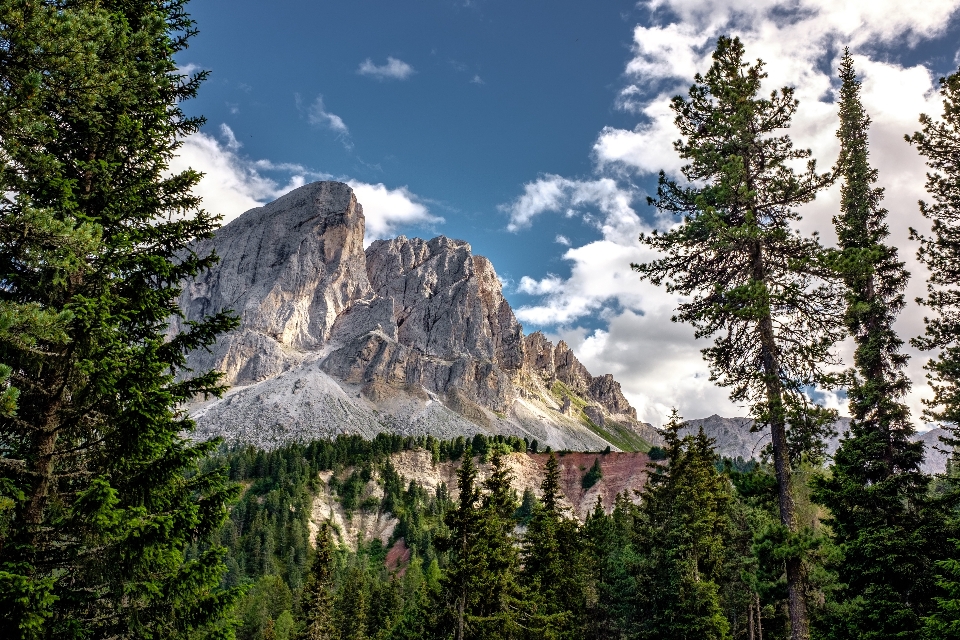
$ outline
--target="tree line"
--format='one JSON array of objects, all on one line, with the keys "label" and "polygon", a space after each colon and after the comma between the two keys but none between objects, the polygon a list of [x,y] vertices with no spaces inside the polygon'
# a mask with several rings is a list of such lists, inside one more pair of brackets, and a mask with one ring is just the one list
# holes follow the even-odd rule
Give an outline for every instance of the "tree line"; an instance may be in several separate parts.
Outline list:
[{"label": "tree line", "polygon": [[[902,340],[893,329],[909,275],[890,240],[879,177],[868,155],[869,119],[849,51],[840,68],[840,156],[832,170],[819,173],[809,151],[795,148],[785,132],[798,105],[789,86],[762,97],[763,63],[749,63],[739,39],[719,38],[711,67],[674,101],[684,181],[661,175],[652,205],[678,219],[670,230],[640,237],[661,256],[634,269],[679,296],[676,318],[715,342],[703,352],[714,380],[751,409],[757,427],[771,430],[769,460],[748,470],[720,468],[705,437],[680,438],[676,415],[667,430],[668,445],[639,507],[622,498],[611,516],[597,511],[583,527],[563,513],[548,482],[538,500],[513,496],[503,468],[479,487],[471,473],[473,454],[500,457],[535,446],[518,440],[419,443],[440,457],[461,458],[458,498],[427,494],[392,478],[386,510],[398,516],[421,563],[369,586],[364,576],[382,570],[383,548],[343,555],[321,534],[317,552],[310,551],[304,528],[260,507],[305,509],[318,462],[276,468],[276,501],[232,481],[216,442],[195,442],[185,402],[224,392],[218,372],[191,372],[185,357],[238,325],[227,311],[171,330],[182,285],[218,260],[190,249],[219,225],[191,191],[201,176],[193,170],[171,175],[167,165],[185,139],[204,124],[181,110],[207,75],[182,73],[173,59],[197,32],[183,0],[0,0],[0,614],[0,633],[11,638],[229,637],[246,632],[234,613],[259,592],[261,610],[282,609],[256,634],[329,634],[328,614],[339,638],[391,632],[427,637],[872,638],[960,637],[956,461],[942,478],[922,474],[923,446],[912,443]],[[927,199],[919,204],[931,231],[911,231],[929,270],[926,332],[911,342],[933,355],[926,366],[934,394],[923,416],[954,431],[943,446],[956,448],[960,390],[960,295],[960,72],[941,80],[942,114],[920,116],[920,129],[906,139],[927,161]],[[342,500],[373,476],[375,459],[398,444],[387,438],[313,446],[360,466],[335,489]],[[796,231],[800,207],[839,180],[843,198],[834,219],[837,247]],[[845,388],[852,416],[851,431],[826,467],[823,446],[834,415],[816,403],[814,390]],[[834,346],[849,337],[856,347],[852,367],[836,361]],[[262,455],[246,452],[229,460],[256,468]]]}]

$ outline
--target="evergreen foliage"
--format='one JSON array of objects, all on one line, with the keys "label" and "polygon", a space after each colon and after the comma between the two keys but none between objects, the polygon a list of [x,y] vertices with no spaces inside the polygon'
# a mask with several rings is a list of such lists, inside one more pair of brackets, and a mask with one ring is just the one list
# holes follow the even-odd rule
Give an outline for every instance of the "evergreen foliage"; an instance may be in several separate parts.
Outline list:
[{"label": "evergreen foliage", "polygon": [[[932,222],[932,236],[925,236],[911,229],[911,236],[921,242],[918,257],[930,270],[926,299],[917,300],[929,308],[934,316],[925,318],[925,334],[912,342],[921,349],[937,351],[937,355],[925,364],[934,396],[927,403],[926,417],[939,422],[951,435],[942,439],[949,453],[947,473],[936,482],[940,513],[949,518],[950,535],[955,537],[960,524],[957,511],[960,504],[960,482],[955,474],[960,465],[960,334],[960,324],[957,320],[960,303],[956,275],[960,266],[960,164],[956,161],[960,154],[960,71],[940,80],[940,94],[943,100],[943,114],[938,121],[924,113],[920,115],[921,130],[906,138],[925,158],[928,167],[926,188],[931,200],[920,202],[920,212]],[[928,637],[957,637],[959,625],[957,612],[960,608],[955,557],[952,553],[937,560],[938,584],[946,593],[936,598],[936,610],[924,620]]]},{"label": "evergreen foliage", "polygon": [[450,562],[441,584],[438,623],[438,631],[441,637],[451,637],[457,640],[483,637],[475,619],[485,598],[483,578],[487,560],[484,556],[481,538],[482,515],[477,507],[481,495],[476,484],[476,470],[469,450],[457,472],[459,498],[456,509],[448,512],[445,522],[450,532],[449,536],[438,540],[439,547],[450,552]]},{"label": "evergreen foliage", "polygon": [[636,520],[637,543],[645,552],[641,561],[638,580],[643,586],[638,638],[654,640],[725,640],[730,638],[730,624],[721,607],[719,582],[723,576],[724,544],[731,498],[727,481],[717,472],[712,444],[701,429],[696,436],[679,437],[682,421],[675,409],[665,429],[667,464],[656,466]]},{"label": "evergreen foliage", "polygon": [[[667,232],[641,236],[641,241],[664,255],[659,260],[633,267],[645,278],[683,297],[674,320],[693,324],[698,338],[716,336],[713,346],[703,350],[715,382],[732,388],[731,399],[748,402],[758,425],[769,425],[774,466],[778,483],[781,525],[792,535],[800,529],[795,510],[791,469],[804,449],[822,447],[821,437],[830,416],[809,401],[805,389],[832,382],[822,368],[831,361],[830,348],[841,337],[839,298],[817,237],[803,237],[790,226],[800,218],[795,208],[810,201],[833,180],[831,174],[819,174],[808,150],[795,149],[787,135],[776,135],[788,126],[798,104],[790,87],[772,93],[768,99],[758,97],[764,74],[762,61],[752,65],[744,61],[744,49],[739,39],[720,37],[707,75],[697,75],[687,99],[679,95],[671,103],[682,138],[674,147],[688,163],[682,171],[689,184],[684,187],[661,174],[654,204],[662,212],[681,216],[679,226]],[[793,640],[804,640],[809,634],[801,557],[785,559]],[[797,160],[807,160],[806,170],[798,174],[791,167]]]},{"label": "evergreen foliage", "polygon": [[960,640],[960,559],[960,541],[953,540],[955,556],[936,561],[940,572],[938,584],[943,590],[943,594],[935,598],[936,607],[932,613],[924,618],[924,628],[923,637],[929,640]]},{"label": "evergreen foliage", "polygon": [[914,432],[903,398],[909,389],[909,381],[903,371],[907,358],[900,350],[902,343],[892,325],[904,305],[903,292],[908,276],[895,248],[884,243],[889,234],[886,222],[887,211],[882,207],[883,189],[876,187],[877,171],[870,166],[868,147],[869,118],[863,108],[852,58],[847,50],[841,63],[840,126],[837,135],[842,145],[836,172],[842,177],[841,211],[835,218],[839,246],[838,267],[846,286],[846,325],[857,347],[847,392],[852,420],[849,433],[836,452],[831,474],[818,483],[817,499],[831,510],[830,526],[842,556],[837,568],[839,583],[826,624],[826,637],[868,639],[916,638],[919,632],[922,617],[932,603],[934,584],[931,559],[939,554],[937,538],[939,518],[928,497],[929,478],[920,471],[924,444],[909,441]]},{"label": "evergreen foliage", "polygon": [[583,477],[581,481],[581,484],[584,489],[588,489],[594,486],[602,477],[602,469],[599,457],[594,460],[594,461],[591,467]]},{"label": "evergreen foliage", "polygon": [[581,638],[585,599],[584,552],[579,540],[581,532],[576,521],[567,517],[561,505],[560,468],[556,456],[551,452],[545,465],[545,475],[540,487],[540,505],[535,508],[522,543],[522,583],[529,596],[530,617],[529,628],[530,637],[545,638]]},{"label": "evergreen foliage", "polygon": [[333,546],[328,527],[325,523],[316,536],[316,550],[309,577],[301,597],[303,627],[296,640],[334,640],[339,637],[332,620],[333,600],[332,594],[333,590]]},{"label": "evergreen foliage", "polygon": [[[173,59],[195,32],[183,0],[71,2],[4,0],[0,5],[0,373],[0,501],[6,514],[0,536],[0,635],[6,638],[73,637],[179,638],[214,625],[238,594],[216,590],[222,570],[222,550],[214,544],[187,560],[184,553],[217,533],[226,514],[225,504],[234,494],[218,468],[199,473],[197,465],[216,445],[194,443],[180,436],[194,427],[179,407],[197,394],[219,394],[218,373],[193,374],[185,369],[185,352],[207,345],[236,322],[223,314],[168,332],[182,282],[212,265],[217,258],[185,250],[191,241],[210,236],[218,220],[202,210],[191,190],[201,176],[192,170],[169,176],[167,163],[185,138],[199,129],[203,119],[186,117],[179,105],[194,96],[205,74],[181,75]],[[216,627],[212,634],[230,636],[230,628]]]},{"label": "evergreen foliage", "polygon": [[932,201],[920,201],[920,212],[932,222],[932,236],[925,236],[911,229],[911,236],[922,243],[917,256],[930,270],[927,298],[917,301],[927,306],[934,315],[925,319],[925,335],[913,341],[920,349],[940,351],[926,366],[934,395],[928,404],[928,417],[954,429],[960,422],[960,326],[956,319],[960,305],[956,275],[960,266],[960,166],[956,160],[960,155],[960,71],[940,80],[940,93],[943,99],[943,114],[939,121],[925,114],[920,115],[921,130],[906,138],[926,160],[928,168],[926,189]]}]

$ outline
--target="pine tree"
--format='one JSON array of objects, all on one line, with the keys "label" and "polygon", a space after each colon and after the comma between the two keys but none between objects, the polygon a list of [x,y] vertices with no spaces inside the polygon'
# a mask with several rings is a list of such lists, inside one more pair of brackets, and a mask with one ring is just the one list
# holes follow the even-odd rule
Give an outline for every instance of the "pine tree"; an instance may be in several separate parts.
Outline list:
[{"label": "pine tree", "polygon": [[367,625],[367,621],[369,606],[367,576],[363,567],[359,565],[361,558],[356,556],[354,565],[349,568],[337,596],[335,607],[336,626],[341,640],[365,640],[369,637]]},{"label": "pine tree", "polygon": [[[911,341],[923,350],[938,350],[937,356],[925,363],[934,397],[928,401],[925,416],[940,423],[951,435],[942,439],[950,451],[946,474],[937,480],[941,513],[948,514],[953,538],[958,528],[957,508],[960,503],[960,483],[956,476],[960,438],[960,325],[957,321],[960,304],[957,273],[960,268],[960,166],[956,160],[960,155],[960,71],[940,80],[940,94],[943,100],[943,113],[939,121],[925,114],[920,115],[921,130],[906,138],[925,157],[928,168],[926,186],[931,202],[920,201],[921,214],[932,221],[932,236],[924,236],[911,228],[911,237],[921,241],[918,257],[930,270],[926,299],[919,300],[933,312],[933,317],[925,317],[925,335]],[[957,569],[954,551],[937,562],[939,586],[946,592],[936,599],[936,611],[925,619],[927,638],[960,638],[960,591],[957,587]]]},{"label": "pine tree", "polygon": [[457,472],[459,496],[456,509],[448,512],[444,522],[451,533],[437,540],[438,549],[450,551],[450,563],[441,581],[439,597],[437,623],[437,637],[445,638],[452,637],[456,640],[480,637],[469,623],[471,615],[478,603],[485,595],[480,577],[484,572],[487,559],[481,554],[480,533],[481,516],[478,507],[480,493],[476,486],[477,471],[472,458],[472,451],[468,448],[463,456],[463,460]]},{"label": "pine tree", "polygon": [[[206,544],[226,517],[225,503],[232,494],[219,470],[199,472],[198,463],[216,444],[196,444],[180,436],[194,427],[180,407],[198,394],[219,393],[217,373],[192,376],[185,368],[185,353],[208,344],[236,323],[224,314],[168,334],[182,282],[214,263],[215,257],[190,253],[189,242],[211,235],[217,220],[204,212],[190,190],[200,178],[195,171],[167,176],[167,162],[186,136],[197,131],[203,119],[185,117],[179,104],[195,95],[203,76],[180,75],[173,58],[196,32],[181,0],[132,2],[80,0],[73,2],[5,0],[0,3],[0,372],[5,379],[0,422],[0,490],[12,504],[0,543],[0,634],[4,637],[180,637],[217,619],[236,594],[217,592],[223,567],[220,548]],[[186,546],[202,549],[196,558],[185,560]]]},{"label": "pine tree", "polygon": [[[732,388],[731,399],[750,403],[756,423],[770,428],[774,467],[779,487],[779,507],[782,526],[793,534],[798,530],[791,484],[791,451],[795,459],[799,443],[818,443],[818,434],[805,433],[800,427],[825,423],[823,412],[810,403],[803,390],[829,381],[821,369],[841,332],[839,298],[823,260],[824,251],[816,237],[803,237],[791,227],[800,217],[794,208],[810,201],[831,182],[831,174],[818,174],[809,151],[795,149],[787,135],[774,135],[788,126],[798,104],[790,87],[773,92],[768,100],[757,97],[765,74],[761,60],[752,66],[744,61],[744,49],[739,39],[721,37],[706,76],[697,75],[687,100],[679,95],[671,103],[682,138],[674,147],[689,164],[682,169],[689,186],[682,186],[660,174],[657,197],[650,200],[662,212],[681,216],[680,225],[667,232],[641,236],[641,241],[665,256],[634,268],[645,278],[682,297],[674,320],[693,324],[698,338],[716,336],[713,346],[703,350],[715,382]],[[790,557],[786,561],[792,640],[805,640],[810,634],[804,594],[802,558]],[[790,164],[808,158],[806,171],[797,175]]]},{"label": "pine tree", "polygon": [[943,591],[942,595],[935,597],[936,606],[933,612],[924,618],[924,632],[922,637],[928,640],[960,640],[960,559],[960,541],[953,539],[954,549],[953,557],[942,559],[937,561],[939,572],[938,584]]},{"label": "pine tree", "polygon": [[927,498],[929,479],[920,471],[924,444],[909,441],[914,432],[908,409],[902,402],[910,383],[903,370],[907,360],[892,324],[904,306],[904,290],[908,276],[895,248],[884,243],[889,234],[882,205],[883,189],[875,186],[879,174],[869,164],[868,137],[869,118],[860,101],[860,90],[851,55],[846,51],[840,67],[840,155],[836,172],[842,177],[841,211],[834,219],[840,252],[837,265],[846,285],[846,324],[856,346],[848,393],[851,422],[849,436],[843,439],[835,455],[832,473],[817,484],[816,498],[831,510],[830,527],[843,556],[838,569],[840,585],[828,625],[828,637],[867,639],[914,638],[920,631],[920,617],[930,605],[934,586],[929,555],[936,552],[936,542],[930,539],[938,528]]},{"label": "pine tree", "polygon": [[[920,201],[920,210],[923,216],[932,221],[932,236],[924,236],[911,228],[911,236],[922,243],[917,257],[930,269],[927,298],[919,301],[936,315],[925,318],[925,335],[914,340],[915,345],[925,350],[940,350],[937,356],[926,363],[934,396],[928,403],[927,417],[943,423],[946,428],[956,430],[960,422],[960,326],[956,319],[960,304],[957,273],[960,269],[960,166],[956,160],[960,153],[960,71],[940,80],[940,93],[943,99],[943,116],[939,121],[925,114],[920,115],[922,130],[906,138],[925,157],[928,168],[926,189],[932,201]],[[956,433],[952,445],[960,441]]]},{"label": "pine tree", "polygon": [[725,480],[716,470],[717,457],[712,448],[712,443],[700,430],[697,436],[679,437],[679,430],[684,426],[675,409],[664,429],[668,464],[656,466],[644,494],[636,525],[638,546],[644,554],[638,579],[641,586],[639,637],[652,640],[724,640],[730,638],[729,623],[722,611],[718,582],[722,575],[724,555],[723,544],[731,495]]},{"label": "pine tree", "polygon": [[518,507],[517,499],[511,484],[511,474],[506,466],[500,453],[494,453],[491,459],[492,473],[483,483],[485,494],[482,499],[479,546],[478,552],[484,557],[484,574],[479,578],[485,595],[471,615],[471,626],[477,630],[477,637],[492,640],[519,637],[524,605],[524,597],[518,581],[519,559],[516,541],[513,532],[516,525],[513,516]]},{"label": "pine tree", "polygon": [[555,638],[575,638],[583,636],[579,627],[584,623],[584,585],[586,574],[577,523],[565,516],[561,503],[560,468],[556,456],[551,452],[545,466],[545,474],[541,484],[541,504],[534,512],[522,541],[522,566],[521,581],[529,596],[531,615],[529,632],[532,637]]},{"label": "pine tree", "polygon": [[335,640],[340,637],[333,624],[332,616],[333,612],[332,543],[328,526],[324,523],[316,537],[316,554],[311,568],[310,575],[301,596],[302,627],[297,640]]},{"label": "pine tree", "polygon": [[637,585],[635,576],[638,559],[634,543],[634,518],[635,508],[625,493],[616,497],[613,513],[606,515],[599,495],[592,513],[588,515],[583,531],[583,536],[592,581],[589,586],[593,594],[586,613],[585,638],[600,640],[631,637],[637,614]]}]

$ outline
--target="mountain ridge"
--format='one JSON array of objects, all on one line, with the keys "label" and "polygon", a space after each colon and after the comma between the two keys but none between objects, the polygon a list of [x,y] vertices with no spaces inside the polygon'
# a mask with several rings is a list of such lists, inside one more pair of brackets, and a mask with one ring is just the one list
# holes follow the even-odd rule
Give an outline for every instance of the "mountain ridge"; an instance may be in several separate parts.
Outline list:
[{"label": "mountain ridge", "polygon": [[198,423],[199,437],[218,435],[230,441],[268,446],[354,432],[370,437],[382,431],[451,437],[476,433],[518,435],[561,450],[642,449],[661,441],[659,431],[640,421],[611,374],[592,376],[563,341],[554,346],[538,331],[526,337],[503,293],[491,261],[473,254],[468,242],[439,236],[430,240],[401,236],[362,247],[365,222],[362,207],[348,184],[318,181],[299,188],[266,205],[246,212],[192,249],[200,253],[216,251],[222,262],[186,285],[179,301],[186,322],[223,309],[235,309],[241,325],[207,350],[190,353],[188,363],[194,370],[219,369],[233,387],[224,398],[197,402],[189,408]]}]

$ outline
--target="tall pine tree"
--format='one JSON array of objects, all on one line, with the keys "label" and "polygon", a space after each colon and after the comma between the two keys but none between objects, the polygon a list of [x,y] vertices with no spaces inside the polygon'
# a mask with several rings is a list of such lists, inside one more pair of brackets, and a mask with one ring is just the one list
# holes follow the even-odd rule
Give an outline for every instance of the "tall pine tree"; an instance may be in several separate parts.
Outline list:
[{"label": "tall pine tree", "polygon": [[638,581],[640,593],[639,638],[653,640],[725,640],[730,638],[729,625],[721,607],[719,581],[723,573],[724,541],[731,495],[726,480],[716,470],[717,457],[702,429],[696,436],[679,437],[682,420],[674,410],[665,429],[667,463],[655,467],[649,478],[649,485],[644,494],[636,525],[638,547],[644,551]]},{"label": "tall pine tree", "polygon": [[[640,240],[664,256],[634,268],[649,280],[682,297],[675,320],[693,324],[698,338],[716,336],[712,347],[703,350],[714,381],[732,388],[731,399],[750,403],[756,423],[770,428],[782,526],[793,536],[799,530],[792,489],[790,426],[794,443],[817,440],[816,434],[800,434],[800,426],[823,423],[803,391],[826,380],[821,366],[830,359],[830,349],[841,334],[839,299],[822,261],[823,250],[816,237],[803,237],[791,227],[800,218],[795,208],[814,199],[818,191],[831,184],[831,174],[818,174],[809,151],[795,149],[787,135],[776,135],[788,126],[798,104],[790,87],[773,92],[768,100],[758,97],[764,74],[762,62],[751,65],[744,61],[744,49],[739,39],[721,37],[706,76],[697,75],[687,99],[679,95],[671,102],[682,137],[674,146],[687,164],[682,171],[689,184],[684,187],[660,174],[657,197],[650,201],[662,212],[680,216],[679,226],[667,232],[641,236]],[[785,559],[792,640],[806,640],[810,632],[804,591],[802,558],[794,555]],[[808,160],[806,170],[799,174],[790,166],[799,160]]]},{"label": "tall pine tree", "polygon": [[482,553],[481,534],[481,516],[478,506],[480,493],[476,485],[477,471],[472,458],[472,451],[468,448],[457,472],[459,496],[456,509],[447,512],[445,521],[450,533],[445,537],[437,539],[437,547],[450,553],[450,561],[440,586],[435,637],[462,640],[481,637],[471,623],[471,617],[475,609],[485,596],[484,587],[481,578],[485,570],[486,559]]},{"label": "tall pine tree", "polygon": [[923,350],[940,350],[937,356],[926,363],[934,396],[928,403],[927,417],[941,422],[955,433],[960,423],[960,294],[960,267],[960,164],[956,161],[960,154],[960,71],[941,80],[940,92],[944,105],[942,119],[936,120],[925,114],[920,117],[922,129],[906,139],[925,157],[928,168],[926,189],[932,201],[919,202],[922,215],[932,221],[932,236],[925,236],[911,229],[912,236],[922,242],[917,256],[930,270],[927,299],[919,300],[935,315],[925,318],[925,335],[913,341]]},{"label": "tall pine tree", "polygon": [[535,508],[522,542],[522,584],[528,593],[531,613],[529,637],[544,638],[578,638],[583,636],[582,628],[585,624],[584,603],[585,560],[577,523],[566,516],[561,504],[560,467],[555,455],[551,452],[545,465],[545,474],[541,484],[541,504]]},{"label": "tall pine tree", "polygon": [[[0,2],[0,378],[4,379],[0,410],[0,487],[7,516],[0,537],[0,637],[182,637],[217,620],[233,596],[216,591],[222,570],[220,550],[205,543],[221,527],[230,493],[220,472],[199,473],[198,462],[216,445],[194,443],[180,436],[194,427],[180,407],[195,395],[219,392],[216,373],[193,376],[185,369],[185,352],[208,344],[234,322],[224,315],[191,325],[182,334],[166,335],[182,282],[214,263],[214,257],[191,254],[188,243],[211,234],[217,219],[199,209],[199,199],[190,193],[200,176],[192,171],[168,175],[168,162],[186,136],[197,131],[203,119],[185,117],[179,104],[194,96],[204,75],[183,76],[173,60],[196,31],[180,0],[4,0]],[[207,550],[187,561],[187,545]]]},{"label": "tall pine tree", "polygon": [[[960,334],[960,227],[960,127],[960,71],[940,80],[940,94],[943,100],[943,112],[939,121],[925,114],[920,115],[921,130],[906,138],[925,157],[928,168],[926,187],[931,201],[920,201],[920,212],[932,222],[932,236],[925,236],[911,229],[911,235],[922,243],[917,257],[930,269],[926,299],[919,301],[928,307],[933,315],[925,318],[925,334],[912,342],[922,349],[940,352],[925,365],[934,395],[927,405],[926,416],[939,422],[950,434],[944,442],[951,455],[948,461],[948,472],[942,479],[943,491],[941,509],[951,516],[953,536],[958,537],[957,507],[960,502],[960,485],[954,471],[960,467]],[[956,563],[946,558],[939,562],[940,584],[948,592],[937,599],[937,611],[927,619],[929,638],[960,637],[960,591],[958,587]]]},{"label": "tall pine tree", "polygon": [[840,213],[834,218],[839,246],[838,267],[846,285],[846,324],[856,346],[848,393],[851,422],[849,435],[843,439],[835,455],[831,474],[817,484],[816,498],[831,510],[830,527],[843,556],[838,568],[839,583],[827,622],[826,635],[831,638],[885,639],[918,637],[921,617],[932,603],[934,585],[931,556],[937,553],[938,518],[927,497],[929,480],[920,470],[924,444],[909,441],[914,432],[908,410],[902,400],[911,385],[903,371],[907,358],[900,350],[903,343],[892,326],[904,305],[903,291],[909,277],[895,247],[885,244],[889,231],[886,222],[887,211],[882,207],[883,189],[876,186],[878,174],[869,164],[868,131],[870,120],[861,103],[860,90],[851,55],[846,50],[840,69],[840,126],[837,135],[842,145],[836,171],[842,180]]},{"label": "tall pine tree", "polygon": [[328,527],[325,523],[317,534],[316,541],[316,553],[307,582],[301,596],[302,627],[297,640],[335,640],[340,637],[333,623],[333,610],[332,541]]},{"label": "tall pine tree", "polygon": [[517,522],[512,518],[519,505],[511,483],[512,475],[506,466],[501,453],[496,452],[491,457],[492,473],[483,483],[485,494],[482,498],[480,528],[480,551],[485,561],[485,572],[481,579],[485,593],[473,615],[473,626],[477,629],[479,637],[491,640],[503,640],[520,637],[524,614],[524,598],[518,577],[520,567],[517,543],[514,532]]}]

